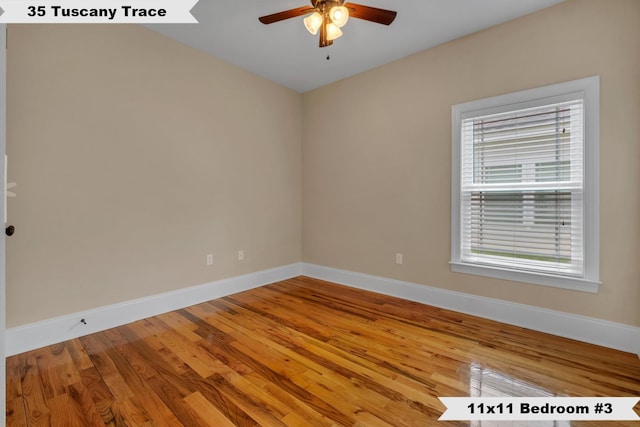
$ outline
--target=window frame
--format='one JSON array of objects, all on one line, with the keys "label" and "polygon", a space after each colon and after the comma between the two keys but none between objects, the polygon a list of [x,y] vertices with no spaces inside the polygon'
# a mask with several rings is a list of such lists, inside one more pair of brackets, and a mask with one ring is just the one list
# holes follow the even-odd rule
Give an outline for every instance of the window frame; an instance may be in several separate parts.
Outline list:
[{"label": "window frame", "polygon": [[[585,78],[458,104],[451,107],[452,145],[451,256],[450,262],[451,270],[455,272],[574,290],[597,293],[600,285],[599,274],[599,75]],[[546,105],[570,99],[582,99],[584,104],[584,138],[583,155],[584,167],[583,188],[584,192],[583,209],[584,268],[581,277],[558,275],[462,261],[462,206],[461,202],[462,168],[462,154],[461,125],[463,120],[473,117],[499,113]]]}]

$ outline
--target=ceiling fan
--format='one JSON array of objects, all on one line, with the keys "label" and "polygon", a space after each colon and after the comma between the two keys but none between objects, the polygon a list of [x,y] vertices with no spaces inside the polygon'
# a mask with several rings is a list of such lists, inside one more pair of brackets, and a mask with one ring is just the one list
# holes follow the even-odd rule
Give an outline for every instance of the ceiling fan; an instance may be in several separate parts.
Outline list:
[{"label": "ceiling fan", "polygon": [[304,6],[260,17],[259,21],[266,25],[304,15],[308,15],[304,20],[305,26],[310,33],[314,35],[320,32],[319,39],[319,47],[325,47],[331,45],[333,41],[343,35],[340,28],[344,26],[350,17],[361,19],[385,25],[392,24],[398,12],[352,3],[347,3],[343,0],[310,0],[312,7]]}]

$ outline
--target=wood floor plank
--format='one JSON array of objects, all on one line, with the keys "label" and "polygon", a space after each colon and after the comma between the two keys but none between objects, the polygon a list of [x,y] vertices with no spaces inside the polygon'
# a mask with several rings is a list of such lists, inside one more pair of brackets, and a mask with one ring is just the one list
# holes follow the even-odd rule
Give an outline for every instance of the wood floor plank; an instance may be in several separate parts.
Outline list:
[{"label": "wood floor plank", "polygon": [[34,351],[35,359],[41,379],[46,399],[52,399],[65,393],[65,388],[67,381],[60,369],[69,368],[75,368],[60,364],[63,362],[58,360],[58,356],[59,346],[56,347],[51,346],[40,349]]},{"label": "wood floor plank", "polygon": [[259,388],[278,402],[277,404],[288,407],[290,411],[283,418],[283,422],[287,425],[303,425],[307,427],[318,427],[330,425],[332,424],[330,419],[315,410],[302,399],[295,395],[289,393],[285,390],[277,386],[261,375],[252,372],[243,374],[243,378]]},{"label": "wood floor plank", "polygon": [[202,339],[200,336],[195,333],[196,328],[197,330],[197,325],[182,316],[177,312],[169,312],[156,317],[161,321],[175,331],[186,338],[191,341],[196,342]]},{"label": "wood floor plank", "polygon": [[11,401],[15,399],[22,399],[22,382],[26,373],[26,359],[25,355],[19,355],[17,356],[6,358],[6,383],[5,390],[6,394],[5,396],[7,401]]},{"label": "wood floor plank", "polygon": [[[445,407],[437,397],[452,396],[640,396],[640,360],[637,356],[467,315],[305,277],[298,277],[15,356],[7,358],[6,417],[8,427],[37,426],[72,427],[197,426],[367,426],[403,427],[424,426],[469,427],[470,422],[437,422]],[[601,427],[602,422],[571,422],[571,427]],[[608,422],[607,426],[631,427],[627,422]],[[518,422],[517,426],[541,425]]]},{"label": "wood floor plank", "polygon": [[[154,423],[177,427],[183,424],[196,426],[201,425],[194,421],[194,412],[179,400],[189,391],[185,388],[178,390],[172,383],[165,382],[157,377],[177,376],[163,364],[164,372],[160,372],[148,361],[137,353],[137,343],[131,343],[127,340],[125,335],[114,329],[106,331],[101,335],[101,342],[105,347],[105,351],[118,367],[122,377],[129,386],[136,398],[131,401],[140,401]],[[146,372],[144,377],[140,376],[139,372]]]},{"label": "wood floor plank", "polygon": [[195,392],[184,398],[185,402],[193,408],[194,410],[201,418],[205,422],[211,427],[234,427],[234,424],[221,412],[199,392]]},{"label": "wood floor plank", "polygon": [[[48,405],[51,412],[51,424],[56,425],[72,427],[104,427],[104,423],[95,410],[95,405],[92,409],[89,404],[82,404],[82,399],[79,399],[78,390],[69,388],[70,393],[65,393],[48,400]],[[75,393],[74,398],[69,394]]]},{"label": "wood floor plank", "polygon": [[[269,329],[271,339],[263,338],[263,334],[257,334],[256,338],[264,345],[279,352],[278,359],[295,360],[308,368],[303,374],[311,376],[310,372],[315,372],[324,389],[329,383],[333,383],[337,388],[330,392],[332,400],[341,400],[345,398],[339,390],[347,390],[356,385],[359,391],[359,396],[364,404],[364,408],[354,409],[359,416],[367,411],[381,420],[394,416],[379,410],[386,405],[388,399],[400,399],[399,393],[392,392],[385,387],[381,387],[377,382],[371,381],[364,375],[360,375],[348,369],[344,368],[341,360],[337,363],[331,362],[334,358],[332,354],[328,359],[318,357],[316,353],[307,351],[297,346],[280,345],[277,341],[272,339],[276,333],[273,328]],[[245,322],[241,325],[227,319],[226,326],[233,330],[235,328],[239,334],[239,343],[248,344],[246,337],[254,330],[260,328],[261,325]],[[216,319],[221,320],[225,315],[221,313]],[[238,307],[237,312],[243,309]]]},{"label": "wood floor plank", "polygon": [[128,349],[122,348],[127,351],[127,357],[136,357],[139,362],[133,364],[146,364],[149,371],[156,373],[145,380],[150,387],[184,425],[195,426],[203,425],[199,417],[184,401],[184,397],[198,391],[221,410],[225,416],[240,425],[256,425],[253,420],[220,392],[212,383],[205,380],[186,365],[183,372],[177,372],[163,360],[157,357],[155,351],[143,341],[137,341],[136,336],[127,326],[117,329],[129,342]]},{"label": "wood floor plank", "polygon": [[[281,412],[277,405],[272,405],[270,399],[252,392],[246,388],[238,387],[223,376],[219,374],[214,374],[208,380],[215,384],[216,388],[233,402],[260,425],[281,426],[285,426],[281,420],[286,414]],[[241,381],[238,385],[245,385]]]},{"label": "wood floor plank", "polygon": [[125,425],[124,419],[121,406],[116,402],[114,397],[96,368],[94,366],[79,372],[83,386],[94,405],[104,425],[108,427],[113,427]]},{"label": "wood floor plank", "polygon": [[36,358],[35,351],[26,355],[25,362],[26,371],[22,381],[22,394],[24,401],[24,407],[27,419],[28,426],[47,426],[51,425],[50,418],[50,411],[45,394],[44,385],[41,379]]},{"label": "wood floor plank", "polygon": [[202,339],[199,335],[199,340],[191,340],[177,330],[170,327],[157,317],[156,319],[149,319],[149,322],[164,326],[165,330],[156,336],[166,347],[182,361],[201,376],[202,378],[206,378],[212,375],[216,372],[213,366],[218,362],[213,356],[194,343]]},{"label": "wood floor plank", "polygon": [[64,342],[63,344],[66,350],[73,361],[75,367],[77,372],[79,372],[83,370],[92,368],[93,364],[90,358],[81,343],[78,339],[74,339]]},{"label": "wood floor plank", "polygon": [[94,334],[80,338],[83,344],[96,369],[115,400],[119,402],[125,402],[134,397],[135,395],[124,379],[116,364],[111,358],[107,352],[108,349],[99,341],[99,334]]},{"label": "wood floor plank", "polygon": [[[286,339],[282,340],[278,338],[277,333],[279,325],[267,319],[260,319],[260,323],[253,320],[248,316],[243,316],[242,324],[234,323],[233,316],[240,314],[245,310],[240,307],[226,303],[216,317],[217,325],[230,333],[238,332],[238,340],[232,345],[246,353],[251,353],[247,346],[256,340],[269,349],[277,352],[276,360],[286,359],[289,363],[294,360],[300,364],[297,373],[307,373],[310,369],[319,375],[320,381],[324,381],[337,374],[342,375],[343,379],[351,383],[358,374],[345,369],[341,365],[333,363],[316,355],[315,350],[307,351],[300,347],[293,345]],[[375,386],[373,382],[367,380],[365,376],[359,376],[361,381],[373,386],[370,390],[379,391],[380,387]],[[330,400],[341,399],[340,395],[334,395]],[[286,372],[287,376],[295,376],[296,372]],[[287,330],[288,334],[295,335],[295,331]],[[386,402],[377,402],[378,405],[382,405]],[[248,339],[249,334],[255,338]],[[374,397],[371,402],[376,405]],[[223,304],[215,305],[220,308]],[[197,312],[197,307],[192,309]],[[290,368],[290,363],[286,364]]]},{"label": "wood floor plank", "polygon": [[[291,378],[286,375],[288,362],[287,360],[281,360],[281,364],[274,369],[263,363],[266,359],[261,355],[257,355],[259,360],[252,357],[252,354],[247,354],[235,347],[235,340],[230,344],[224,341],[219,341],[214,344],[207,342],[206,346],[210,347],[209,352],[223,360],[238,361],[247,365],[254,371],[279,387],[305,401],[309,406],[329,419],[337,422],[342,425],[352,425],[352,419],[348,416],[335,409],[334,407],[298,385]],[[208,327],[200,329],[202,334],[208,334],[214,327],[210,325]],[[216,335],[223,334],[219,329]]]},{"label": "wood floor plank", "polygon": [[6,400],[6,414],[5,419],[6,427],[27,427],[27,416],[25,412],[24,401],[21,397],[11,399]]},{"label": "wood floor plank", "polygon": [[[160,358],[175,372],[180,375],[188,372],[190,368],[174,353],[167,348],[160,340],[157,335],[150,333],[146,325],[150,325],[147,318],[144,320],[127,325],[131,334],[137,336],[139,340],[143,340],[148,347],[153,350],[155,355]],[[143,378],[147,378],[155,374],[154,369],[146,373],[147,365],[141,357],[141,363],[137,363],[133,360],[130,361],[136,370]],[[133,358],[134,356],[129,356]]]},{"label": "wood floor plank", "polygon": [[129,399],[118,404],[121,412],[122,418],[125,422],[127,427],[154,427],[158,426],[149,413],[144,407],[140,401],[134,398],[135,399]]}]

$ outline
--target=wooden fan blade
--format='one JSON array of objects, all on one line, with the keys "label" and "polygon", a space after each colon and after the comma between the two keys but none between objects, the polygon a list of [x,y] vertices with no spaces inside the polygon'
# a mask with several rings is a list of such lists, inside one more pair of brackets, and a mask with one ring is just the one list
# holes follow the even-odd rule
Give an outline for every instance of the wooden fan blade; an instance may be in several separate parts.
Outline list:
[{"label": "wooden fan blade", "polygon": [[349,10],[350,17],[366,20],[377,23],[387,25],[391,24],[394,20],[397,14],[396,11],[387,10],[348,2],[344,4]]},{"label": "wooden fan blade", "polygon": [[292,18],[313,12],[314,8],[307,6],[301,7],[268,15],[258,18],[261,23],[265,24],[269,24]]}]

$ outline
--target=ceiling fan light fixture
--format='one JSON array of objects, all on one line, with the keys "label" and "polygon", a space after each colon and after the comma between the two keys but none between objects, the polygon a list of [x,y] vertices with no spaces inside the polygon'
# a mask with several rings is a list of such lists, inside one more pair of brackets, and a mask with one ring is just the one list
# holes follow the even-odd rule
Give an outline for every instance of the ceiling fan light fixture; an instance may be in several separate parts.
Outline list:
[{"label": "ceiling fan light fixture", "polygon": [[303,19],[306,28],[311,34],[316,35],[319,29],[323,22],[323,18],[321,14],[317,12],[315,12]]},{"label": "ceiling fan light fixture", "polygon": [[335,6],[330,9],[329,16],[331,20],[336,26],[340,28],[344,26],[347,22],[349,18],[349,13],[348,9],[344,6]]},{"label": "ceiling fan light fixture", "polygon": [[258,20],[265,25],[271,24],[292,18],[304,16],[303,22],[308,31],[313,35],[320,34],[318,46],[322,48],[332,45],[334,40],[344,35],[340,28],[346,24],[351,16],[360,19],[389,26],[396,19],[397,12],[374,7],[350,3],[345,7],[345,2],[351,0],[310,0],[311,6],[303,6],[259,17]]},{"label": "ceiling fan light fixture", "polygon": [[338,26],[333,23],[328,23],[326,29],[327,33],[327,37],[326,37],[328,41],[332,41],[342,36],[344,34],[343,33]]}]

